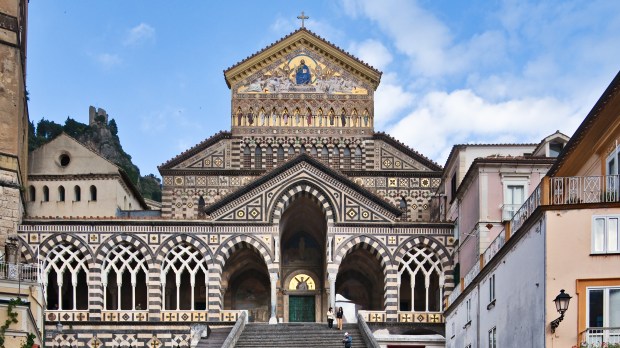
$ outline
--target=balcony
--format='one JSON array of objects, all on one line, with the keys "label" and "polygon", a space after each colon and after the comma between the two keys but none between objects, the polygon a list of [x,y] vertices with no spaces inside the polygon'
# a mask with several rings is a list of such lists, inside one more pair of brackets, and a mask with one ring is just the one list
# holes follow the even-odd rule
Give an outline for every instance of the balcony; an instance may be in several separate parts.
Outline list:
[{"label": "balcony", "polygon": [[549,204],[554,205],[591,203],[599,203],[620,202],[620,194],[619,175],[608,175],[606,176],[565,177],[554,177],[549,179],[550,188],[549,193],[550,195]]},{"label": "balcony", "polygon": [[504,204],[502,207],[502,221],[510,221],[516,213],[521,206],[521,204]]},{"label": "balcony", "polygon": [[0,280],[6,280],[18,282],[33,283],[38,283],[39,265],[37,264],[21,264],[7,263],[0,260]]},{"label": "balcony", "polygon": [[602,343],[611,344],[620,344],[620,327],[599,327],[597,328],[589,328],[581,333],[581,341],[587,344],[587,347],[607,347]]}]

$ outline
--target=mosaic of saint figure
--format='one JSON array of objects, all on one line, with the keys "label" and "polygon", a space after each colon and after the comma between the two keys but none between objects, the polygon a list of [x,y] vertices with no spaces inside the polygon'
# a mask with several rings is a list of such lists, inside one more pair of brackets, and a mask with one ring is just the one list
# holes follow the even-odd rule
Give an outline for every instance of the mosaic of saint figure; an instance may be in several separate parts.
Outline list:
[{"label": "mosaic of saint figure", "polygon": [[300,61],[300,65],[297,68],[295,78],[296,76],[296,84],[300,85],[301,84],[310,84],[311,82],[311,75],[310,70],[303,59]]}]

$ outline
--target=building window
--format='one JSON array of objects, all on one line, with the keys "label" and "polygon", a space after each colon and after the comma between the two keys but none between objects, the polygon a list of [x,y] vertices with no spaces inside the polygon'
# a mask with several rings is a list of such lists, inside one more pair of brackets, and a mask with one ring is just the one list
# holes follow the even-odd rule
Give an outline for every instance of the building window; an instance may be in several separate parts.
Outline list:
[{"label": "building window", "polygon": [[256,146],[255,151],[255,168],[258,169],[262,169],[262,150],[260,146]]},{"label": "building window", "polygon": [[417,245],[407,252],[400,261],[397,274],[399,287],[399,302],[401,311],[410,311],[437,312],[442,311],[443,288],[445,281],[441,261],[437,255],[430,249],[423,245]]},{"label": "building window", "polygon": [[606,162],[606,197],[605,201],[609,201],[614,202],[618,201],[618,197],[620,192],[619,171],[620,157],[620,146],[617,146],[613,152],[607,157]]},{"label": "building window", "polygon": [[48,202],[49,200],[49,190],[48,186],[44,186],[43,189],[43,200],[44,202]]},{"label": "building window", "polygon": [[613,330],[607,329],[620,327],[620,287],[598,287],[594,288],[587,288],[587,323],[588,327],[586,341],[589,343],[617,342],[618,334]]},{"label": "building window", "polygon": [[289,145],[288,152],[288,159],[290,159],[295,156],[295,150],[293,145]]},{"label": "building window", "polygon": [[96,186],[92,185],[90,187],[90,200],[93,201],[97,201],[97,190]]},{"label": "building window", "polygon": [[450,183],[451,195],[450,200],[452,201],[456,198],[457,186],[457,180],[456,173],[457,172],[453,173]]},{"label": "building window", "polygon": [[326,145],[324,145],[321,152],[321,161],[325,162],[323,163],[328,163],[329,157],[329,153],[328,149]]},{"label": "building window", "polygon": [[81,190],[80,186],[76,185],[74,188],[74,201],[78,202],[81,201]]},{"label": "building window", "polygon": [[30,185],[29,188],[29,201],[34,202],[36,199],[36,190],[34,186]]},{"label": "building window", "polygon": [[466,302],[466,316],[467,324],[471,322],[471,299],[468,299]]},{"label": "building window", "polygon": [[251,166],[251,155],[250,150],[248,146],[245,146],[243,152],[243,164],[244,168],[250,168]]},{"label": "building window", "polygon": [[355,150],[355,168],[353,169],[361,170],[362,168],[362,150],[360,146],[358,145]]},{"label": "building window", "polygon": [[206,263],[201,253],[190,244],[182,243],[174,247],[168,254],[163,262],[161,270],[162,299],[165,310],[207,310],[207,277],[208,271]]},{"label": "building window", "polygon": [[489,331],[489,348],[497,348],[496,331],[496,327],[494,327],[490,330]]},{"label": "building window", "polygon": [[277,153],[277,160],[278,164],[282,164],[280,163],[284,162],[284,150],[281,144],[278,148]]},{"label": "building window", "polygon": [[613,215],[609,216],[593,216],[592,239],[592,253],[600,254],[609,253],[616,253],[620,252],[619,237],[619,223],[620,215]]},{"label": "building window", "polygon": [[265,155],[266,162],[266,168],[269,169],[273,168],[273,150],[271,146],[272,145],[268,145],[266,149],[266,157]]},{"label": "building window", "polygon": [[103,264],[101,279],[102,279],[104,302],[105,308],[109,310],[146,310],[148,305],[147,294],[147,286],[146,282],[148,271],[146,260],[140,252],[132,245],[128,243],[124,243],[113,247],[115,248],[107,253],[106,258]]},{"label": "building window", "polygon": [[333,151],[333,166],[335,169],[339,169],[340,159],[340,154],[338,146],[334,146]]},{"label": "building window", "polygon": [[343,154],[343,168],[346,169],[351,169],[351,151],[349,147],[347,145],[344,149]]},{"label": "building window", "polygon": [[495,274],[493,274],[489,279],[489,301],[491,302],[495,300]]},{"label": "building window", "polygon": [[551,142],[549,145],[549,157],[558,157],[561,152],[563,149],[564,145],[563,143]]},{"label": "building window", "polygon": [[315,158],[318,156],[318,152],[317,149],[315,145],[312,145],[310,152],[311,156]]},{"label": "building window", "polygon": [[89,270],[87,261],[83,254],[77,246],[66,244],[58,244],[49,252],[44,263],[43,278],[44,291],[48,310],[79,310],[88,309],[88,287],[87,282]]},{"label": "building window", "polygon": [[64,186],[60,185],[58,189],[58,201],[64,202],[65,200],[65,191]]},{"label": "building window", "polygon": [[515,214],[524,202],[527,189],[527,178],[523,177],[503,177],[504,194],[504,203],[502,209],[502,220],[505,221],[511,220]]}]

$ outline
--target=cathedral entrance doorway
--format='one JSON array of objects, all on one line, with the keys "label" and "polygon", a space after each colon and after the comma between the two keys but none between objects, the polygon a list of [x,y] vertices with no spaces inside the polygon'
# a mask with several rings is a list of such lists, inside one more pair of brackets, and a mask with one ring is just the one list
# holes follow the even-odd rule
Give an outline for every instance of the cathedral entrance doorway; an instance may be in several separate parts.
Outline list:
[{"label": "cathedral entrance doorway", "polygon": [[290,295],[289,298],[289,322],[315,322],[315,296],[300,296]]},{"label": "cathedral entrance doorway", "polygon": [[325,266],[325,252],[327,225],[325,216],[319,205],[312,197],[303,195],[296,198],[286,209],[280,221],[281,255],[281,268],[282,286],[284,290],[282,294],[283,311],[282,316],[291,322],[313,322],[322,317],[326,310],[327,298],[324,290]]}]

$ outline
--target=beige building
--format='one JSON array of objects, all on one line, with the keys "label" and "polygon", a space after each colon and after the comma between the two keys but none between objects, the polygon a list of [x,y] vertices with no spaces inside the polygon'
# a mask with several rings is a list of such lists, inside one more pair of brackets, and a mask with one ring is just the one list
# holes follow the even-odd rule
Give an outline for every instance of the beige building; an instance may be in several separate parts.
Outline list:
[{"label": "beige building", "polygon": [[68,135],[63,133],[48,143],[33,151],[29,158],[29,184],[27,190],[27,208],[29,217],[113,217],[118,216],[120,211],[147,210],[148,206],[135,186],[123,170],[113,163],[107,160]]}]

